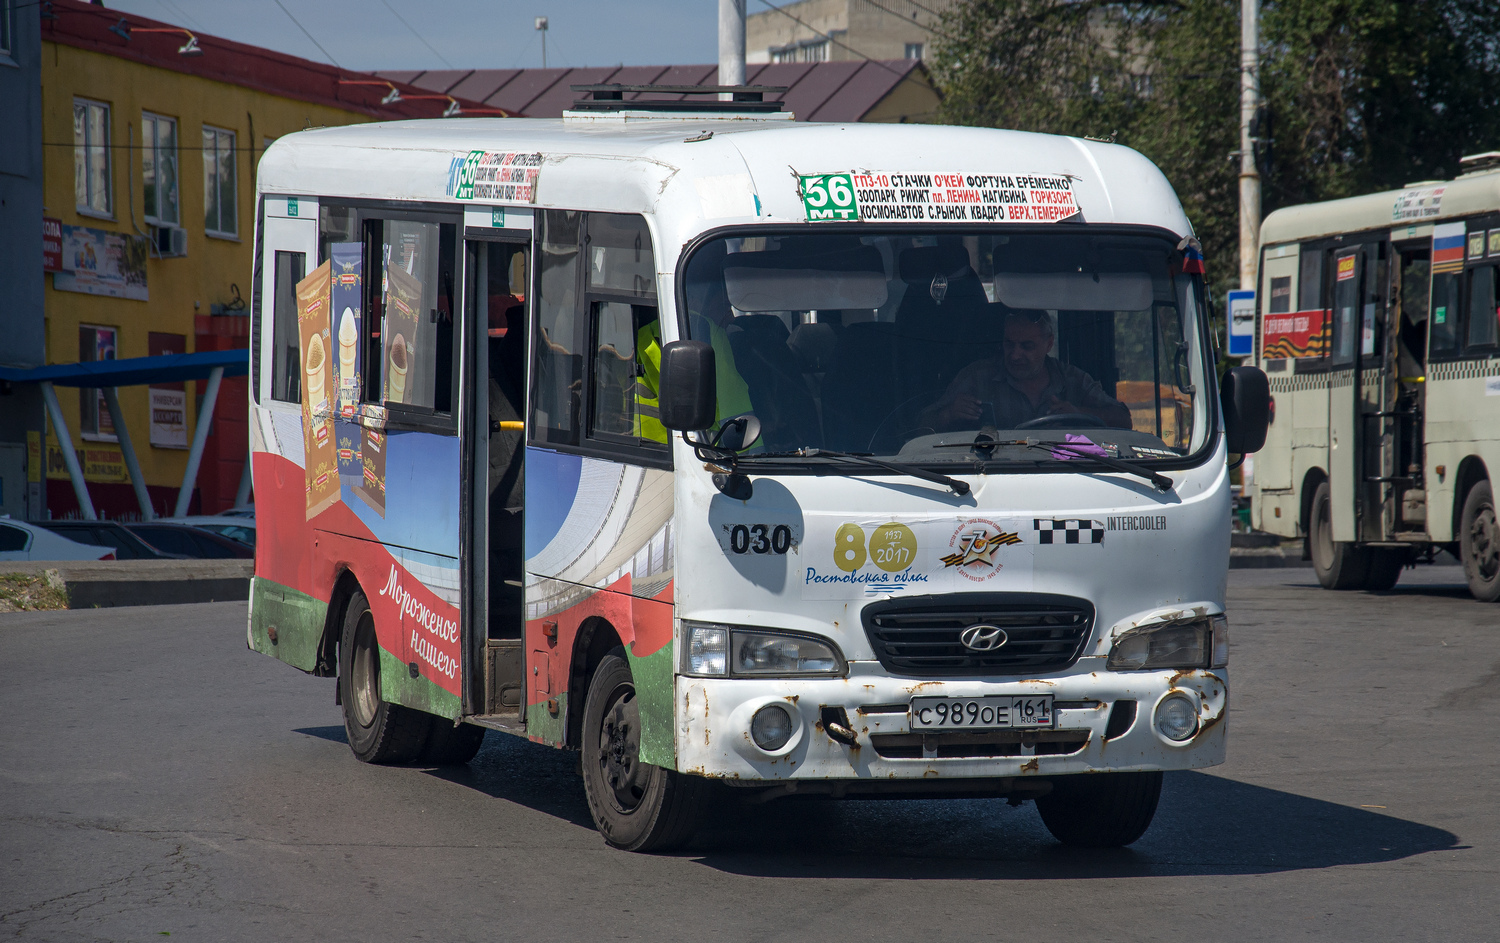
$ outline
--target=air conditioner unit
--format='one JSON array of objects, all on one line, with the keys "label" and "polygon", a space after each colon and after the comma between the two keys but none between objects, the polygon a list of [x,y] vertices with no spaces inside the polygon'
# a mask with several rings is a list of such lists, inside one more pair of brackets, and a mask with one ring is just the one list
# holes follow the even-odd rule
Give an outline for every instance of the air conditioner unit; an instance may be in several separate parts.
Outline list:
[{"label": "air conditioner unit", "polygon": [[182,257],[186,255],[186,231],[183,227],[171,226],[154,227],[155,245],[158,255],[162,257]]}]

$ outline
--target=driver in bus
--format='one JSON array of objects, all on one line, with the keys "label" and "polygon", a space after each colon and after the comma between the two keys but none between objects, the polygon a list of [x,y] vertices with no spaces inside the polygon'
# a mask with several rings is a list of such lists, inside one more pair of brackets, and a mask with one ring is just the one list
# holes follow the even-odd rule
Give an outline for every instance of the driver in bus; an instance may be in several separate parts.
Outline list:
[{"label": "driver in bus", "polygon": [[959,372],[942,398],[922,412],[922,423],[938,431],[973,428],[980,424],[986,404],[993,404],[996,428],[1013,428],[1050,416],[1087,415],[1110,427],[1131,429],[1130,409],[1104,391],[1099,382],[1079,368],[1048,356],[1055,344],[1055,329],[1051,317],[1046,310],[1012,309],[1005,316],[1003,348],[998,356],[978,360]]}]

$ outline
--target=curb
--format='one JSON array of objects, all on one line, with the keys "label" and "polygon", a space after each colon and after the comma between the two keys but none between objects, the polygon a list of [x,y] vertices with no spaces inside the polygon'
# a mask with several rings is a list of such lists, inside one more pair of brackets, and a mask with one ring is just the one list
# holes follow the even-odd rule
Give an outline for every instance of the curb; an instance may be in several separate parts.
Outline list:
[{"label": "curb", "polygon": [[71,609],[100,608],[248,600],[253,560],[134,560],[130,561],[9,561],[0,564],[0,571],[33,575],[51,569],[60,573]]}]

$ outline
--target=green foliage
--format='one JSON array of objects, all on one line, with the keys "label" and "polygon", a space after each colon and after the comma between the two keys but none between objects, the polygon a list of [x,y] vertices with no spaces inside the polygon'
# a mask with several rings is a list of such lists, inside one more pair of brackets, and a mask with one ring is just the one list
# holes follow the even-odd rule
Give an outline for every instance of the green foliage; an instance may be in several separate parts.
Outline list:
[{"label": "green foliage", "polygon": [[[1216,296],[1235,285],[1238,241],[1239,0],[1188,0],[1122,3],[1099,0],[961,0],[946,12],[934,52],[933,75],[944,96],[941,121],[1108,138],[1139,150],[1160,166],[1178,193],[1205,249]],[[1455,176],[1461,154],[1500,148],[1500,5],[1492,0],[1262,0],[1261,82],[1266,107],[1259,123],[1265,213],[1287,205],[1400,187],[1409,181]]]}]

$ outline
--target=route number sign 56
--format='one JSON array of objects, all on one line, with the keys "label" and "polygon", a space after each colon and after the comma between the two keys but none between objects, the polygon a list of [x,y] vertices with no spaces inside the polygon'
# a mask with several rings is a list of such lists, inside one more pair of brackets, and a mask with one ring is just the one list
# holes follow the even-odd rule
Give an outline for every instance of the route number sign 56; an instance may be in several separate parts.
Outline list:
[{"label": "route number sign 56", "polygon": [[851,174],[803,175],[799,177],[799,186],[808,220],[834,220],[851,221],[860,219]]}]

